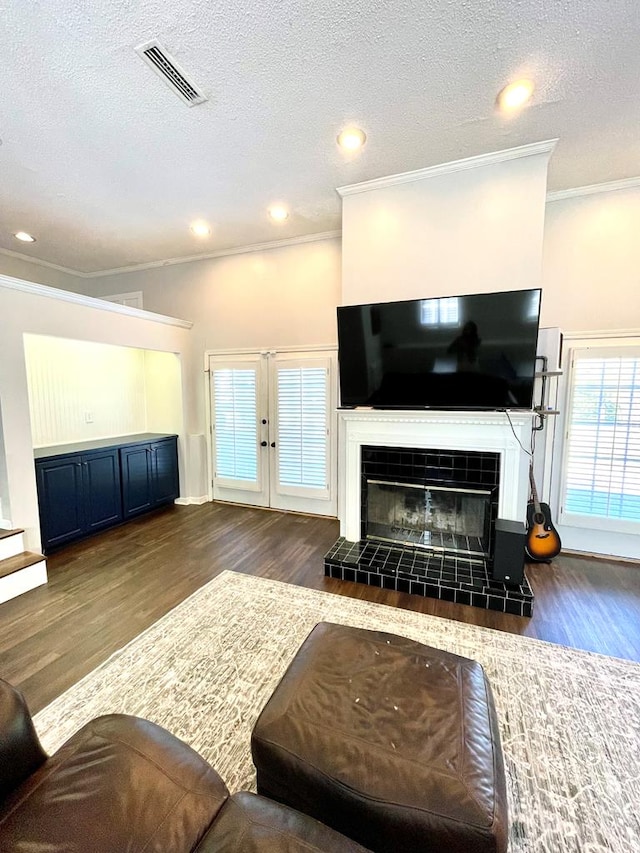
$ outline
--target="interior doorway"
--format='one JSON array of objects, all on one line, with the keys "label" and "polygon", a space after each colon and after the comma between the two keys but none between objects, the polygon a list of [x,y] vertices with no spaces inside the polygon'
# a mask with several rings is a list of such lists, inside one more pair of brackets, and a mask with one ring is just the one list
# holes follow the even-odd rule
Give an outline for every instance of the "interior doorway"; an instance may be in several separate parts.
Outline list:
[{"label": "interior doorway", "polygon": [[209,353],[209,373],[212,487],[212,499],[329,516],[337,515],[336,460],[336,352],[331,349],[225,352]]}]

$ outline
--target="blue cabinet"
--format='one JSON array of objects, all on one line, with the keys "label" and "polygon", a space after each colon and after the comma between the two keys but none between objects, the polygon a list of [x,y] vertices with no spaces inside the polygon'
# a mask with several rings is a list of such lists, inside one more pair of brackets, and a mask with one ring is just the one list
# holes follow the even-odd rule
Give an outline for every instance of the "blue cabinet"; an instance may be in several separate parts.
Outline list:
[{"label": "blue cabinet", "polygon": [[174,500],[179,494],[177,455],[177,441],[175,436],[155,442],[149,442],[120,449],[122,476],[123,515],[127,518]]},{"label": "blue cabinet", "polygon": [[85,529],[82,496],[82,467],[76,456],[67,456],[35,463],[43,550],[70,541],[83,535]]},{"label": "blue cabinet", "polygon": [[117,523],[122,519],[120,472],[118,449],[113,449],[82,454],[72,454],[36,461],[36,473],[43,545],[44,549],[56,546]]},{"label": "blue cabinet", "polygon": [[122,493],[124,518],[128,518],[153,508],[152,489],[153,468],[150,445],[146,444],[120,449],[123,488]]},{"label": "blue cabinet", "polygon": [[43,550],[46,551],[111,526],[172,501],[179,495],[177,436],[152,436],[146,433],[144,441],[135,441],[136,437],[100,441],[101,447],[92,447],[87,444],[68,446],[76,452],[57,453],[55,447],[37,450],[36,473]]}]

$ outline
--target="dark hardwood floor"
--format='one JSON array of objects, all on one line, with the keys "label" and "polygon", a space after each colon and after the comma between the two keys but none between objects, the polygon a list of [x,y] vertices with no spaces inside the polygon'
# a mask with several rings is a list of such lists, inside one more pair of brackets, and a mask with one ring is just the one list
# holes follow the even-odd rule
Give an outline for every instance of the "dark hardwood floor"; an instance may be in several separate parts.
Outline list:
[{"label": "dark hardwood floor", "polygon": [[564,556],[557,558],[552,565],[531,565],[526,572],[536,595],[534,616],[530,619],[324,578],[322,557],[338,536],[338,523],[332,520],[219,504],[209,504],[199,507],[171,507],[61,550],[48,558],[49,583],[0,606],[0,676],[21,688],[35,713],[224,568],[537,638],[640,662],[640,565]]}]

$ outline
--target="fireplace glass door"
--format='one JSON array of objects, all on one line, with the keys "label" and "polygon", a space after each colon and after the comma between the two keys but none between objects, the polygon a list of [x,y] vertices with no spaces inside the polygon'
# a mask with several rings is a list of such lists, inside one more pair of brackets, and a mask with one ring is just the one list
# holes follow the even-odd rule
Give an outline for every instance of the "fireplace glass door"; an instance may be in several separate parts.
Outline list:
[{"label": "fireplace glass door", "polygon": [[434,551],[451,552],[473,556],[486,557],[489,553],[490,510],[491,491],[487,490],[397,483],[377,480],[367,480],[366,525],[366,538],[399,543]]}]

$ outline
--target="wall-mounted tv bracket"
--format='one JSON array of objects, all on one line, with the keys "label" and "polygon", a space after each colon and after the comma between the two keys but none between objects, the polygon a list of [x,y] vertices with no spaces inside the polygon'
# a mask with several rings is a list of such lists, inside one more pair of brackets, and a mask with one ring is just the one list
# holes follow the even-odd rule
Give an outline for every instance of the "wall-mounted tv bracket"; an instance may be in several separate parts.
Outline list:
[{"label": "wall-mounted tv bracket", "polygon": [[550,377],[557,377],[563,374],[563,370],[548,370],[548,358],[544,355],[537,355],[536,362],[540,361],[542,364],[542,369],[535,372],[534,376],[541,379],[540,394],[540,400],[538,405],[534,406],[538,421],[536,425],[531,428],[535,431],[540,431],[544,428],[545,422],[545,418],[550,415],[554,416],[560,414],[559,410],[551,408],[548,404],[548,381]]}]

